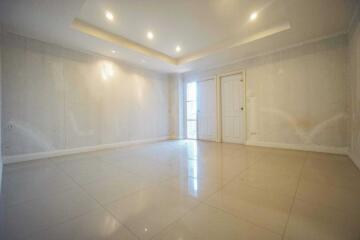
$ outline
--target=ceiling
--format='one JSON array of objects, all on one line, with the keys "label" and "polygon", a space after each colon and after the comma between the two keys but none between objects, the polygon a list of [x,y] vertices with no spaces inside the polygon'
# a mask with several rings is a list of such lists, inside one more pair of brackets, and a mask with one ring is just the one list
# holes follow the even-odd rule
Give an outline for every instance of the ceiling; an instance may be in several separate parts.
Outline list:
[{"label": "ceiling", "polygon": [[[65,47],[87,52],[92,52],[112,57],[148,68],[164,72],[183,72],[201,68],[215,67],[267,52],[297,44],[303,42],[346,32],[358,1],[354,0],[196,0],[60,0],[0,0],[0,21],[7,30],[29,37],[61,45]],[[109,21],[105,16],[106,11],[113,13],[113,21]],[[257,12],[257,18],[253,21],[249,20],[250,14]],[[146,37],[150,30],[155,37],[151,40]],[[176,46],[182,47],[180,52],[175,51]]]}]

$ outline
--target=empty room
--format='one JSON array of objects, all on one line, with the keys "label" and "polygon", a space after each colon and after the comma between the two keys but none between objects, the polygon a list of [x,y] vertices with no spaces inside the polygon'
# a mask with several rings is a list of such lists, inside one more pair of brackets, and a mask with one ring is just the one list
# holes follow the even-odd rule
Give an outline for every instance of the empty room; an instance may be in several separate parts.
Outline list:
[{"label": "empty room", "polygon": [[360,240],[360,0],[0,0],[0,240],[289,240]]}]

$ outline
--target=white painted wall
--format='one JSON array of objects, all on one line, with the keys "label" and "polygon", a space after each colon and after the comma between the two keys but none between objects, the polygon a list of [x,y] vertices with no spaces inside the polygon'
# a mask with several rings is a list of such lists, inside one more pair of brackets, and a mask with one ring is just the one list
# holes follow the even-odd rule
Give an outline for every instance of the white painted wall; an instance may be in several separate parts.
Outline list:
[{"label": "white painted wall", "polygon": [[350,156],[355,163],[360,169],[360,11],[358,7],[358,13],[354,20],[353,24],[351,28],[349,39],[349,73],[351,88],[351,125],[350,132],[351,130],[350,141]]},{"label": "white painted wall", "polygon": [[[1,88],[2,84],[2,27],[0,24],[0,124],[1,126],[2,106],[1,107],[2,100]],[[2,181],[2,177],[3,163],[2,154],[2,150],[0,147],[0,195],[1,197]],[[2,139],[1,132],[0,133],[0,146],[2,143]],[[0,130],[1,131],[1,127]],[[1,202],[1,198],[0,200]]]},{"label": "white painted wall", "polygon": [[245,70],[247,85],[247,143],[252,144],[334,152],[344,152],[349,144],[347,96],[349,89],[346,73],[347,41],[345,35],[299,46],[271,54],[262,56],[214,69],[169,76],[114,61],[114,77],[108,81],[103,81],[101,77],[101,65],[111,60],[72,51],[45,43],[5,33],[3,43],[3,75],[3,113],[2,120],[3,148],[5,156],[43,152],[135,140],[158,138],[171,135],[174,139],[182,136],[183,105],[183,81],[190,81],[239,70]]},{"label": "white painted wall", "polygon": [[183,110],[184,110],[183,82],[181,74],[171,74],[169,75],[170,97],[170,137],[173,139],[180,139],[184,138],[184,114]]},{"label": "white painted wall", "polygon": [[[38,41],[7,33],[3,37],[3,67],[2,71],[3,83],[3,112],[2,121],[4,155],[8,156],[50,151],[138,140],[160,138],[169,136],[169,85],[167,75],[106,59],[100,56],[93,56],[73,51]],[[102,70],[105,63],[113,66],[114,75],[106,81],[102,79]]]},{"label": "white painted wall", "polygon": [[185,81],[198,80],[206,76],[212,76],[245,69],[246,74],[247,126],[247,144],[333,152],[346,152],[348,145],[348,97],[349,87],[346,70],[347,44],[346,35],[301,45],[274,53],[242,61],[215,69],[184,73]]}]

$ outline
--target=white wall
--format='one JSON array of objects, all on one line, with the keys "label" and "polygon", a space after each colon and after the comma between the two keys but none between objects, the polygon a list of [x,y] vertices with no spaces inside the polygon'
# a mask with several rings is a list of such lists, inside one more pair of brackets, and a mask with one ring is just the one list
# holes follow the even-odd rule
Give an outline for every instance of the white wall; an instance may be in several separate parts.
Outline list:
[{"label": "white wall", "polygon": [[180,74],[170,74],[169,77],[170,93],[170,137],[173,139],[180,139],[184,138],[184,129],[183,100],[183,89],[184,87],[182,78]]},{"label": "white wall", "polygon": [[[3,89],[3,112],[2,121],[4,155],[8,156],[75,148],[128,141],[166,137],[169,133],[169,86],[167,75],[106,59],[100,56],[94,56],[73,51],[38,41],[29,39],[12,34],[6,33],[3,37],[3,61],[2,65]],[[106,81],[102,79],[102,71],[104,64],[111,64],[115,74]]]},{"label": "white wall", "polygon": [[[2,27],[0,24],[0,126],[1,124],[1,118],[2,114],[1,105],[1,95],[2,77],[2,40]],[[0,147],[0,195],[1,197],[2,181],[2,177],[3,163],[2,154],[2,150]],[[0,133],[0,146],[2,143],[1,132]],[[1,127],[0,130],[1,131]],[[1,232],[1,228],[0,230]],[[0,200],[1,201],[1,198]],[[0,204],[1,206],[1,203]]]},{"label": "white wall", "polygon": [[248,144],[332,152],[346,152],[348,145],[348,95],[349,87],[346,70],[347,44],[346,35],[315,42],[301,45],[274,53],[242,61],[215,69],[192,72],[183,74],[185,81],[197,80],[207,76],[217,75],[240,70],[244,70],[246,74],[247,126],[247,140]]},{"label": "white wall", "polygon": [[350,141],[350,155],[352,159],[355,163],[360,169],[360,14],[358,11],[358,14],[355,18],[350,32],[349,41],[349,73],[351,88],[351,125],[350,132],[351,130]]},{"label": "white wall", "polygon": [[101,78],[101,68],[104,62],[111,60],[72,51],[45,43],[6,33],[3,38],[2,66],[3,94],[3,151],[6,156],[49,151],[133,140],[158,138],[170,135],[175,138],[182,136],[181,126],[182,80],[190,81],[239,70],[245,70],[247,85],[247,142],[253,144],[335,152],[344,152],[349,144],[348,123],[348,103],[347,98],[349,87],[346,74],[347,41],[345,36],[338,37],[304,45],[251,59],[214,69],[187,73],[181,76],[175,75],[169,76],[114,61],[115,76],[107,82]]}]

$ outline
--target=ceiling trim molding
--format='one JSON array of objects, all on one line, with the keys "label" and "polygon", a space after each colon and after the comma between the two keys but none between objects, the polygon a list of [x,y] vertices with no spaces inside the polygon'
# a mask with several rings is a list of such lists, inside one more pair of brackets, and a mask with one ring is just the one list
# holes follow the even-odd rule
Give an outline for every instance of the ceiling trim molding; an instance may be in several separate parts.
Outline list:
[{"label": "ceiling trim molding", "polygon": [[147,56],[156,58],[170,64],[175,65],[180,65],[194,61],[203,58],[221,51],[225,49],[229,49],[243,45],[280,33],[291,29],[290,23],[286,22],[275,26],[247,37],[241,39],[239,37],[224,41],[210,47],[189,55],[183,57],[177,58],[172,57],[158,51],[154,50],[122,36],[112,33],[82,20],[77,18],[72,21],[71,27],[81,32],[105,41],[113,43],[125,48],[131,49]]},{"label": "ceiling trim molding", "polygon": [[167,55],[160,52],[144,46],[131,40],[121,36],[112,33],[102,29],[98,27],[81,20],[77,18],[72,21],[71,27],[81,32],[95,37],[118,45],[122,47],[128,48],[148,56],[157,58],[165,62],[170,64],[177,65],[177,60]]},{"label": "ceiling trim molding", "polygon": [[291,29],[291,26],[289,22],[286,22],[279,24],[263,31],[254,34],[248,37],[242,38],[237,38],[222,42],[211,47],[198,52],[193,54],[190,54],[181,58],[179,58],[177,62],[179,65],[191,62],[219,52],[225,49],[229,49],[247,44],[267,37],[286,31]]},{"label": "ceiling trim molding", "polygon": [[247,57],[241,58],[234,61],[222,64],[218,64],[218,65],[207,68],[197,69],[199,70],[193,70],[181,73],[184,75],[193,74],[201,74],[202,72],[209,71],[215,71],[223,67],[232,65],[239,64],[246,61],[262,57],[268,56],[282,52],[289,50],[294,49],[310,44],[318,43],[324,41],[331,39],[340,38],[344,38],[345,40],[348,34],[346,31],[341,31],[336,33],[304,41],[284,47],[254,55]]}]

